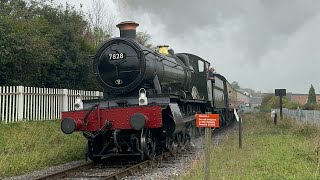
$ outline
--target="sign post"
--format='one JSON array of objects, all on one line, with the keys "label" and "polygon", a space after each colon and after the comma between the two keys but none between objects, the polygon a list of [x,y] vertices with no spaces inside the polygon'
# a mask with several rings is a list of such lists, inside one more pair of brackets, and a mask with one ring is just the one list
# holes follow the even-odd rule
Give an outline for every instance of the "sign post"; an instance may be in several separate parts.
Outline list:
[{"label": "sign post", "polygon": [[234,114],[237,121],[239,125],[239,131],[238,129],[239,137],[239,148],[242,148],[242,117],[241,119],[237,113],[237,111],[238,110],[234,109]]},{"label": "sign post", "polygon": [[285,96],[286,96],[286,89],[275,89],[275,96],[279,96],[280,102],[280,115],[281,121],[283,117],[282,112],[282,97]]},{"label": "sign post", "polygon": [[211,128],[205,128],[205,151],[204,168],[204,178],[205,180],[209,180],[210,178],[210,157],[211,141]]},{"label": "sign post", "polygon": [[200,128],[205,128],[205,139],[204,144],[205,150],[204,169],[204,178],[205,180],[209,180],[210,178],[210,159],[211,141],[211,128],[218,128],[219,126],[219,114],[210,114],[209,112],[206,114],[196,114],[196,126]]}]

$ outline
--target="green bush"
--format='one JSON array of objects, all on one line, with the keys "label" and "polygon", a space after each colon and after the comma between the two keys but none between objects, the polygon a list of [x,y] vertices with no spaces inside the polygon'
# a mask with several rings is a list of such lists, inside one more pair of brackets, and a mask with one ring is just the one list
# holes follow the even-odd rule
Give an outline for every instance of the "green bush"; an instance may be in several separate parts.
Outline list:
[{"label": "green bush", "polygon": [[56,6],[53,1],[45,0],[33,0],[29,1],[25,0],[3,0],[0,4],[0,85],[16,86],[17,85],[37,87],[49,87],[75,89],[98,90],[100,87],[96,81],[92,69],[92,64],[88,56],[95,53],[95,47],[91,41],[92,33],[90,30],[90,25],[82,12],[67,4],[66,7],[59,5]]},{"label": "green bush", "polygon": [[312,104],[306,103],[308,104],[303,105],[302,108],[304,110],[320,110],[320,105],[318,104]]},{"label": "green bush", "polygon": [[285,104],[284,103],[284,107],[290,109],[298,109],[296,108],[300,107],[302,106],[298,103],[293,102],[289,101]]},{"label": "green bush", "polygon": [[[279,109],[280,107],[280,100],[278,96],[275,96],[271,94],[267,95],[263,98],[262,103],[260,107],[262,112],[268,112],[272,109]],[[294,109],[298,109],[296,108],[303,106],[298,103],[297,103],[290,101],[285,97],[284,96],[282,101],[283,105],[283,108]]]}]

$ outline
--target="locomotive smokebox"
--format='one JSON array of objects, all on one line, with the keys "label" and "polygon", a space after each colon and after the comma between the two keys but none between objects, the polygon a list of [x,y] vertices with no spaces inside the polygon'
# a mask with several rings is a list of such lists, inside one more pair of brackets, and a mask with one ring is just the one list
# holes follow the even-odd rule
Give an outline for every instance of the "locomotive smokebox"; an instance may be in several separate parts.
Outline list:
[{"label": "locomotive smokebox", "polygon": [[136,29],[139,25],[138,23],[131,21],[126,21],[122,22],[117,25],[115,25],[119,28],[120,32],[120,37],[127,38],[137,39],[136,38]]}]

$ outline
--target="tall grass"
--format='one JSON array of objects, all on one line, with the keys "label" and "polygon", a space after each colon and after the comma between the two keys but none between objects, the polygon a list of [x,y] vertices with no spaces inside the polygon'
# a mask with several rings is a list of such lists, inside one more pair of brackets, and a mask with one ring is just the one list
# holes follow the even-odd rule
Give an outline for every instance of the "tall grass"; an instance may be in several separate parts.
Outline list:
[{"label": "tall grass", "polygon": [[[212,149],[210,169],[211,173],[210,175],[212,179],[320,179],[319,170],[319,159],[318,155],[319,145],[319,130],[316,126],[309,124],[301,124],[289,119],[278,120],[278,125],[274,126],[273,122],[270,117],[264,114],[244,114],[243,117],[244,122],[243,127],[243,149],[238,149],[238,139],[237,130],[229,134],[227,139],[224,144]],[[203,178],[203,159],[199,158],[192,166],[189,173],[185,175],[182,179],[199,179]]]},{"label": "tall grass", "polygon": [[42,167],[56,165],[74,160],[83,159],[85,154],[85,141],[82,135],[78,133],[75,133],[71,135],[66,135],[61,132],[60,127],[60,120],[55,120],[53,121],[41,121],[23,122],[8,124],[0,124],[0,177],[16,175],[22,174],[34,170],[42,168]]}]

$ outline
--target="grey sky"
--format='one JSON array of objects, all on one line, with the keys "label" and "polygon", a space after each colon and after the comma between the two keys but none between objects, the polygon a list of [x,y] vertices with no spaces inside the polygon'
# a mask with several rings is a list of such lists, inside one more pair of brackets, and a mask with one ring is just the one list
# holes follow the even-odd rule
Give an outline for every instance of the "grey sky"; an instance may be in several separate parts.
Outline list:
[{"label": "grey sky", "polygon": [[[276,88],[287,88],[288,92],[307,93],[311,83],[315,86],[316,93],[320,93],[320,55],[318,50],[320,39],[320,1],[314,0],[244,0],[240,1],[224,0],[181,1],[173,0],[152,1],[148,0],[108,0],[106,5],[110,5],[110,9],[115,15],[118,21],[127,20],[134,20],[141,24],[138,30],[146,30],[152,37],[152,44],[168,44],[177,52],[190,52],[206,59],[215,67],[218,72],[226,76],[230,82],[238,81],[242,87],[247,87],[265,92],[272,92]],[[72,5],[82,2],[85,7],[89,5],[90,1],[71,1]]]}]

